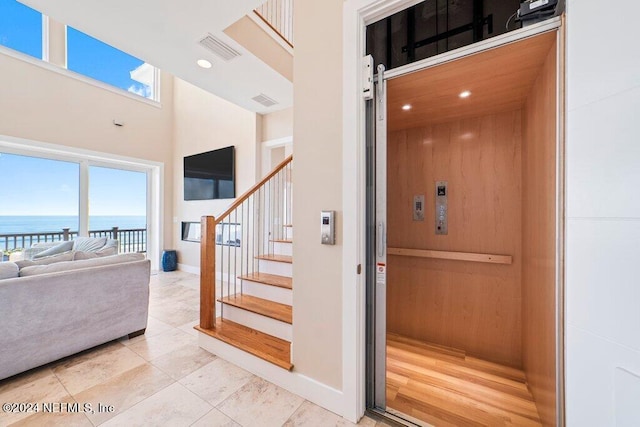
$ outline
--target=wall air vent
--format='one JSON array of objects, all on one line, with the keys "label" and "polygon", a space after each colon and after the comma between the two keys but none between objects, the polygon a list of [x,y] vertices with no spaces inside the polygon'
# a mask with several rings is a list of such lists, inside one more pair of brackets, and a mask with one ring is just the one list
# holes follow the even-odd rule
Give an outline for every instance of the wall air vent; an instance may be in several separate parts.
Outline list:
[{"label": "wall air vent", "polygon": [[211,52],[215,54],[219,57],[226,61],[233,59],[241,55],[241,53],[237,51],[233,48],[221,40],[210,34],[208,34],[200,40],[199,44]]},{"label": "wall air vent", "polygon": [[261,94],[251,99],[261,104],[266,107],[270,107],[279,103],[264,94]]}]

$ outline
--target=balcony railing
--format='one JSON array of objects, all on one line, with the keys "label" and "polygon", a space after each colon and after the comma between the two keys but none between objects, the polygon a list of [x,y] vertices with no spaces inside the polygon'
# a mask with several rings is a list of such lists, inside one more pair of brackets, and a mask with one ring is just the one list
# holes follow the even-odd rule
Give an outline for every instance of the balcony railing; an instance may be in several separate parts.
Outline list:
[{"label": "balcony railing", "polygon": [[270,27],[289,45],[293,47],[294,42],[293,35],[293,0],[268,0],[253,11]]},{"label": "balcony railing", "polygon": [[[0,250],[5,251],[11,251],[17,249],[22,249],[31,247],[34,243],[45,242],[66,241],[71,240],[78,236],[78,231],[72,231],[68,228],[65,228],[60,231],[42,232],[0,234]],[[105,237],[112,239],[119,240],[119,253],[136,252],[146,252],[147,238],[146,229],[142,228],[134,229],[119,229],[119,227],[112,227],[114,228],[103,230],[93,230],[89,231],[89,237]]]}]

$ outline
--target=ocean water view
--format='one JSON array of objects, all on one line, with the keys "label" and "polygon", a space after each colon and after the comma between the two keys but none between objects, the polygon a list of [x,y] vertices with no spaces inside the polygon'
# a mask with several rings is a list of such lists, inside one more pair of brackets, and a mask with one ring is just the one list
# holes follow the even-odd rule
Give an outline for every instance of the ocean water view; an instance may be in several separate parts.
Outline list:
[{"label": "ocean water view", "polygon": [[[0,216],[0,252],[26,248],[39,241],[63,240],[62,232],[64,228],[68,228],[72,239],[78,233],[78,216]],[[89,235],[93,237],[104,236],[111,236],[111,233],[93,233],[100,231],[109,231],[118,226],[118,239],[120,243],[120,252],[146,252],[146,216],[89,216]],[[54,235],[45,235],[45,233],[58,233]],[[29,233],[32,236],[21,236]],[[128,230],[142,230],[140,231],[126,231]]]},{"label": "ocean water view", "polygon": [[[79,216],[0,216],[0,235],[5,234],[25,233],[48,232],[61,232],[63,228],[69,228],[73,231],[78,231]],[[89,216],[89,230],[109,230],[114,227],[118,227],[121,229],[137,229],[146,228],[146,216]]]}]

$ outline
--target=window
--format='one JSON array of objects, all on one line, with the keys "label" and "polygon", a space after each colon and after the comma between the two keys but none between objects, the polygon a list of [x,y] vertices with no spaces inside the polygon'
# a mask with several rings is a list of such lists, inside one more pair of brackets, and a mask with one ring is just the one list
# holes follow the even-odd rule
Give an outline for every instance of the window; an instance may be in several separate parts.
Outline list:
[{"label": "window", "polygon": [[0,257],[3,251],[29,247],[37,241],[61,240],[64,228],[77,233],[79,222],[79,165],[76,163],[10,154],[0,152],[0,171],[2,171],[3,183],[0,187],[0,222]]},{"label": "window", "polygon": [[67,69],[149,99],[156,100],[155,81],[156,72],[154,67],[137,58],[119,50],[71,27],[67,27]]},{"label": "window", "polygon": [[[132,170],[94,165],[85,160],[59,160],[0,152],[0,171],[5,183],[0,186],[0,199],[8,202],[0,204],[0,262],[7,253],[31,247],[36,242],[72,239],[78,236],[117,238],[120,252],[148,252],[150,234],[147,227],[148,181],[151,170]],[[156,253],[157,249],[151,248],[152,253]]]},{"label": "window", "polygon": [[14,0],[0,0],[0,45],[5,46],[37,58],[42,60],[42,47],[43,43],[42,30],[42,15],[38,12]]},{"label": "window", "polygon": [[98,166],[89,166],[89,227],[90,233],[99,234],[109,233],[116,226],[119,230],[117,235],[120,245],[120,252],[146,252],[147,222],[147,173],[99,166]]}]

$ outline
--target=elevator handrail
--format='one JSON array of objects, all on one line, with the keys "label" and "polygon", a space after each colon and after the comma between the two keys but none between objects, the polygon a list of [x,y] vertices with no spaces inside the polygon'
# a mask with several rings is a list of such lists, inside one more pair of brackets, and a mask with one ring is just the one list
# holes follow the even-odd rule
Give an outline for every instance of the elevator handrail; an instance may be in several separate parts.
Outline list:
[{"label": "elevator handrail", "polygon": [[404,256],[426,258],[427,258],[462,261],[479,262],[485,263],[502,264],[508,265],[512,264],[513,260],[511,255],[502,255],[478,253],[444,251],[401,248],[388,247],[387,250],[388,255]]}]

